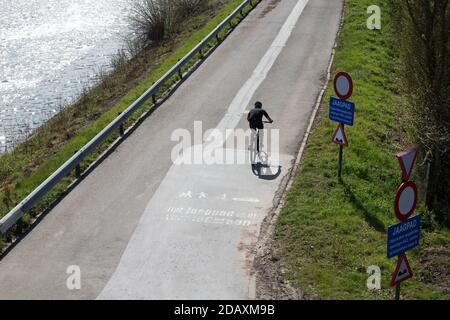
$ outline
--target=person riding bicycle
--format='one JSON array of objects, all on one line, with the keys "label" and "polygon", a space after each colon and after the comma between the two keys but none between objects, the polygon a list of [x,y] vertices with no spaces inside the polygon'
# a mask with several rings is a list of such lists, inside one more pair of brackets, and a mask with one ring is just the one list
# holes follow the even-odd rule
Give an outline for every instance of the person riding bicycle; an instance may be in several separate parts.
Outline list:
[{"label": "person riding bicycle", "polygon": [[247,117],[248,123],[249,121],[250,128],[254,130],[259,129],[261,130],[264,129],[263,118],[263,116],[267,118],[269,122],[269,123],[273,123],[273,121],[268,114],[263,108],[262,110],[262,104],[261,102],[257,101],[254,108],[249,113]]}]

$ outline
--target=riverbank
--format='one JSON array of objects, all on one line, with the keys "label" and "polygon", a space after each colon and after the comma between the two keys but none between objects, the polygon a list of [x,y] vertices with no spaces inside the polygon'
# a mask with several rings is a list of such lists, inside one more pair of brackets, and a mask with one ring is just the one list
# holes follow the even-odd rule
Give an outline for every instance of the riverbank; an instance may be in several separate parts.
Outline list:
[{"label": "riverbank", "polygon": [[[17,146],[13,152],[0,157],[0,217],[4,215],[42,182],[124,110],[196,45],[240,4],[241,0],[218,1],[212,0],[206,8],[194,16],[186,19],[178,34],[171,39],[163,41],[160,45],[146,50],[129,62],[120,59],[115,61],[115,71],[105,76],[98,86],[82,95],[75,104],[63,110],[42,127],[28,140]],[[0,242],[4,244],[13,236],[21,232],[23,227],[31,223],[34,217],[59,196],[76,177],[72,175],[67,177],[58,185],[34,208],[23,217],[22,223],[12,229],[8,235],[0,238]],[[117,138],[113,136],[85,161],[82,163],[81,170],[85,169]],[[152,106],[147,102],[127,122],[125,128],[131,125]]]},{"label": "riverbank", "polygon": [[124,45],[123,38],[129,32],[128,13],[128,0],[88,0],[82,1],[60,0],[38,0],[32,1],[20,0],[14,1],[0,0],[0,18],[2,22],[0,29],[0,153],[4,153],[5,149],[10,150],[58,112],[62,105],[68,105],[76,99],[85,87],[89,88],[97,82],[100,70],[109,70],[110,58]]},{"label": "riverbank", "polygon": [[[338,147],[330,141],[337,124],[328,120],[328,103],[330,96],[334,94],[331,82],[325,95],[311,136],[286,203],[275,226],[270,262],[277,271],[276,280],[284,279],[306,299],[393,299],[394,294],[389,282],[397,259],[386,259],[386,230],[389,225],[396,223],[392,207],[395,191],[401,180],[400,169],[394,155],[410,146],[403,121],[402,98],[399,94],[398,82],[399,74],[399,53],[396,45],[388,0],[378,1],[382,11],[382,31],[373,31],[366,29],[366,9],[373,3],[368,0],[346,0],[344,25],[338,41],[332,74],[339,70],[346,70],[352,75],[355,83],[354,95],[351,100],[355,102],[357,111],[354,126],[345,128],[350,147],[344,150],[343,179],[337,179]],[[418,208],[424,221],[420,248],[408,252],[408,256],[415,278],[402,283],[402,299],[450,299],[450,276],[448,266],[450,254],[450,234],[448,230],[435,224],[425,211],[423,201]],[[373,264],[381,268],[381,290],[367,290],[367,268]]]}]

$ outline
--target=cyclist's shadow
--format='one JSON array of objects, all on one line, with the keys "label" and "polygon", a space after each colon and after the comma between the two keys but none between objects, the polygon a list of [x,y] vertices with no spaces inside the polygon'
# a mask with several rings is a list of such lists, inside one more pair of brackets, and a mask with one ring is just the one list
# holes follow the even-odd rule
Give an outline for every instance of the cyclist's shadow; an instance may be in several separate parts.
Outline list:
[{"label": "cyclist's shadow", "polygon": [[260,144],[259,153],[258,151],[256,134],[252,134],[250,141],[250,145],[249,149],[250,151],[250,159],[252,171],[254,175],[260,179],[269,180],[274,180],[278,178],[281,174],[281,165],[275,166],[271,166],[269,162],[269,157],[267,153],[260,150],[264,147]]}]

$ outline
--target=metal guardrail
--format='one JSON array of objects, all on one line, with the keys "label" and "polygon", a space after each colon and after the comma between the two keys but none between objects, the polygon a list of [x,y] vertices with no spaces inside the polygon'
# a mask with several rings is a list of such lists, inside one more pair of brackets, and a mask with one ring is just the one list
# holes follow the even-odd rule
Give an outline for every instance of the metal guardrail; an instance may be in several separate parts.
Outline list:
[{"label": "metal guardrail", "polygon": [[202,50],[215,38],[220,43],[219,33],[232,23],[233,20],[239,15],[243,16],[243,9],[248,5],[253,7],[261,1],[259,0],[245,0],[237,8],[194,48],[186,55],[161,78],[155,83],[140,97],[105,128],[99,133],[64,164],[42,183],[30,194],[5,216],[0,221],[0,234],[4,234],[29,210],[58,183],[73,170],[102,143],[117,130],[120,130],[127,119],[140,107],[151,98],[155,101],[156,94],[170,79],[176,75],[182,78],[182,68],[188,64],[198,53],[202,54]]}]

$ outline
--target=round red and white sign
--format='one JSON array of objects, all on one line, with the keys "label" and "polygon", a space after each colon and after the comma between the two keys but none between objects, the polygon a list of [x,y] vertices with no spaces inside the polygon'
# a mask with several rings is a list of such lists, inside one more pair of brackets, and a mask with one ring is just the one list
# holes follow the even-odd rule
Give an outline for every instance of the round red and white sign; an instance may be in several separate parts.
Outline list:
[{"label": "round red and white sign", "polygon": [[346,72],[340,72],[335,76],[334,83],[334,88],[337,95],[340,99],[345,100],[349,99],[352,95],[353,91],[353,82],[351,76]]},{"label": "round red and white sign", "polygon": [[413,214],[417,204],[418,193],[416,184],[411,181],[407,181],[409,182],[402,183],[397,191],[396,196],[394,202],[394,209],[396,217],[401,221],[405,221]]}]

